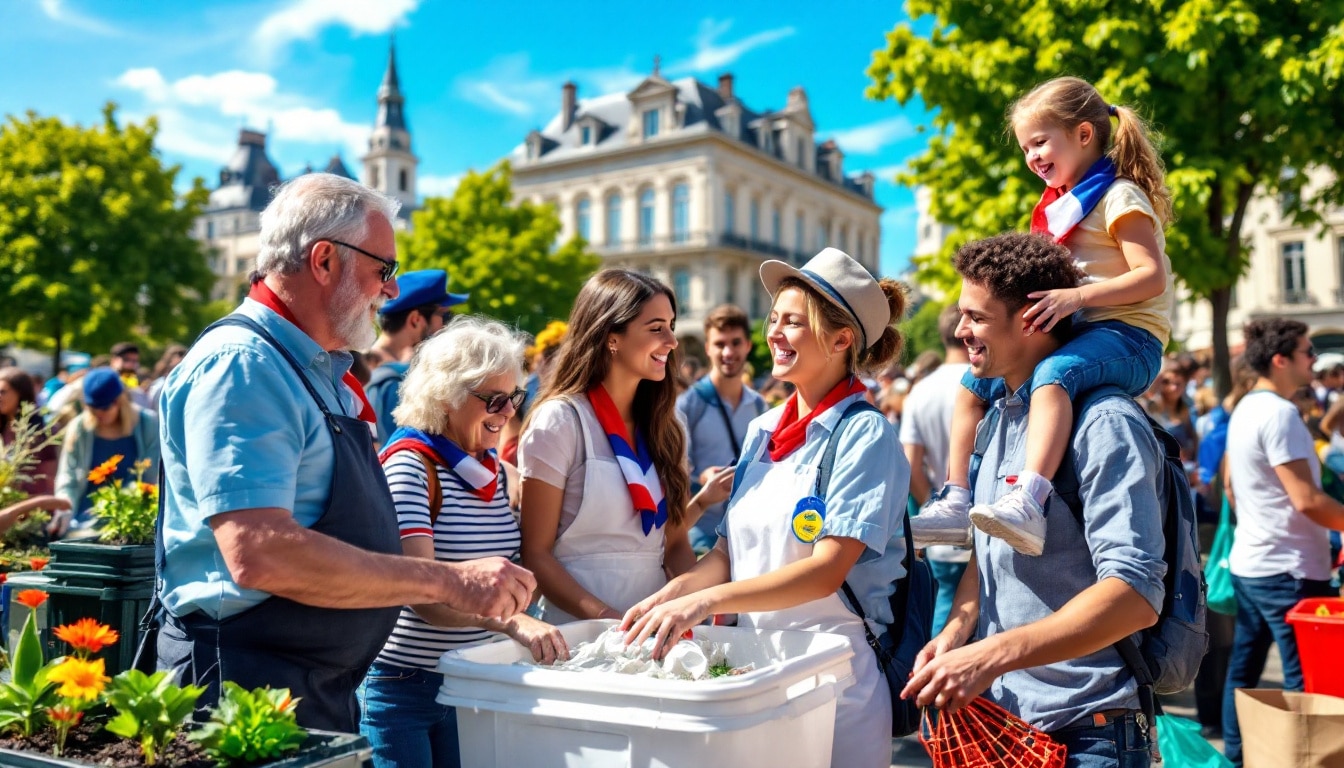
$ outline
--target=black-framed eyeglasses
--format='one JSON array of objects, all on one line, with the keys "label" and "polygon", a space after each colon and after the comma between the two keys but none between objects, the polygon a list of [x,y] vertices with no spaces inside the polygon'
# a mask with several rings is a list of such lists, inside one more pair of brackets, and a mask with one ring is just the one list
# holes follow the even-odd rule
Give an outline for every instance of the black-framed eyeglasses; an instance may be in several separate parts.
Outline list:
[{"label": "black-framed eyeglasses", "polygon": [[381,281],[385,283],[391,281],[395,276],[399,268],[399,262],[394,260],[389,260],[374,254],[359,247],[345,242],[333,239],[328,239],[328,241],[336,245],[348,248],[377,261],[383,265],[380,274]]},{"label": "black-framed eyeglasses", "polygon": [[485,403],[487,413],[496,414],[502,411],[506,403],[511,403],[515,411],[520,408],[526,398],[526,390],[517,387],[512,393],[507,394],[501,393],[485,394],[469,390],[469,394]]}]

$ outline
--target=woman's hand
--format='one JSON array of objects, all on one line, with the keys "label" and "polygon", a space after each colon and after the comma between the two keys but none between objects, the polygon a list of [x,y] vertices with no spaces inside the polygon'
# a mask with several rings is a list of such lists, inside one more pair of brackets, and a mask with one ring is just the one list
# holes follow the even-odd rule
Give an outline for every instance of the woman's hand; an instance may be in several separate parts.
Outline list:
[{"label": "woman's hand", "polygon": [[1083,306],[1083,296],[1080,288],[1065,288],[1028,293],[1028,298],[1038,300],[1023,315],[1024,319],[1030,321],[1031,329],[1028,335],[1037,331],[1050,332],[1061,319],[1071,316]]},{"label": "woman's hand", "polygon": [[[629,631],[635,620],[644,615],[657,606],[681,596],[683,591],[677,579],[673,579],[656,592],[630,608],[621,619],[621,623],[617,626],[623,631]],[[627,643],[629,637],[627,633]]]},{"label": "woman's hand", "polygon": [[566,641],[558,628],[524,614],[517,614],[505,623],[504,632],[515,641],[529,648],[535,661],[541,664],[550,665],[558,661],[564,661],[569,659],[570,652]]},{"label": "woman's hand", "polygon": [[735,470],[734,466],[721,468],[705,483],[691,502],[697,504],[702,512],[709,507],[727,500],[731,494]]},{"label": "woman's hand", "polygon": [[712,609],[703,592],[698,592],[657,605],[642,613],[636,613],[643,604],[631,609],[622,625],[630,623],[625,639],[627,645],[641,645],[648,637],[654,637],[653,658],[660,659],[688,632],[711,615]]}]

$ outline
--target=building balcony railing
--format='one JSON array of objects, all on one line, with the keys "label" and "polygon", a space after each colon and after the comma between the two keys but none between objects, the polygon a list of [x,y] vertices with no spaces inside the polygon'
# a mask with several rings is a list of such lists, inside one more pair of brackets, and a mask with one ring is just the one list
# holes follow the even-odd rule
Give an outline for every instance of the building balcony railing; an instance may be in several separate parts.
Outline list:
[{"label": "building balcony railing", "polygon": [[594,243],[590,246],[601,255],[629,254],[670,250],[715,247],[736,248],[787,261],[796,265],[801,265],[814,254],[795,251],[770,243],[731,233],[686,232],[635,238],[617,243]]},{"label": "building balcony railing", "polygon": [[1335,305],[1344,305],[1344,287],[1339,287],[1334,289],[1332,293]]},{"label": "building balcony railing", "polygon": [[1305,290],[1291,290],[1282,292],[1280,299],[1281,305],[1315,305],[1319,303],[1313,294]]}]

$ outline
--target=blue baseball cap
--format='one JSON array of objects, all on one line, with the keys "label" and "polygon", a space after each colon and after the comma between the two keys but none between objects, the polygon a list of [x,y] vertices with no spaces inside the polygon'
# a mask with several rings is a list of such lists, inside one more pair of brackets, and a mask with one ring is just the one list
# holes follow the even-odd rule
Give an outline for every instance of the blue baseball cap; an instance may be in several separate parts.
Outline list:
[{"label": "blue baseball cap", "polygon": [[396,278],[399,291],[398,297],[383,304],[378,313],[383,315],[408,311],[425,305],[437,305],[441,307],[449,307],[464,303],[469,299],[469,294],[450,294],[447,289],[448,277],[446,271],[437,269],[406,272]]},{"label": "blue baseball cap", "polygon": [[115,403],[124,390],[124,384],[119,374],[109,367],[92,368],[83,378],[82,388],[84,401],[90,408],[105,409]]}]

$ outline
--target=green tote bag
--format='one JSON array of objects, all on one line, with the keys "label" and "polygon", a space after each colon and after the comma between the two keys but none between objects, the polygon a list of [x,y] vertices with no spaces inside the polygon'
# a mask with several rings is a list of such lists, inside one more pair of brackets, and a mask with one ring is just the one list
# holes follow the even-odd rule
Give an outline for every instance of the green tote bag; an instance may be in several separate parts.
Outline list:
[{"label": "green tote bag", "polygon": [[1209,558],[1205,566],[1205,577],[1207,585],[1207,599],[1208,609],[1225,615],[1235,615],[1237,607],[1228,560],[1232,549],[1235,529],[1231,522],[1228,502],[1225,496],[1221,508],[1219,524],[1212,543]]}]

